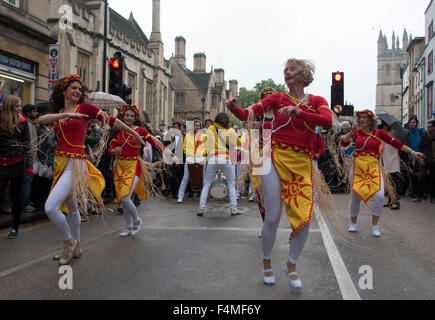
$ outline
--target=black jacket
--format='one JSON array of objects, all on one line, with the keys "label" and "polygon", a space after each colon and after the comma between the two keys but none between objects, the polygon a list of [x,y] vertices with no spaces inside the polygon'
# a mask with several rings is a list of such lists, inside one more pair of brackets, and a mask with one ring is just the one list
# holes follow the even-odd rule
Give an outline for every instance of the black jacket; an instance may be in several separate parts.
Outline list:
[{"label": "black jacket", "polygon": [[432,163],[432,141],[429,136],[427,132],[425,133],[423,133],[420,140],[419,148],[419,152],[423,153],[425,156],[425,163],[428,165]]},{"label": "black jacket", "polygon": [[27,122],[23,121],[14,127],[14,131],[12,135],[7,131],[0,126],[0,157],[11,158],[16,158],[20,156],[25,155],[25,165],[28,169],[32,167],[32,156],[27,152],[30,144],[29,129]]}]

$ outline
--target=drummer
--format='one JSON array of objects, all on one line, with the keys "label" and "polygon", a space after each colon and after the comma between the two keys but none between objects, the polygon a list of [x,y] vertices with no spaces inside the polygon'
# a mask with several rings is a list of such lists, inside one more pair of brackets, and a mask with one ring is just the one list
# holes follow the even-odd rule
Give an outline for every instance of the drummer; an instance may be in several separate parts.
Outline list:
[{"label": "drummer", "polygon": [[201,131],[201,120],[194,120],[194,129],[185,135],[183,148],[186,156],[186,161],[184,170],[184,174],[179,190],[177,203],[181,204],[183,201],[186,188],[188,184],[192,180],[189,173],[188,166],[190,164],[198,164],[202,165],[203,169],[203,177],[205,173],[205,158],[206,154],[205,143],[207,139],[207,135]]},{"label": "drummer", "polygon": [[237,207],[237,203],[235,185],[235,170],[234,165],[230,160],[230,153],[234,152],[236,148],[241,146],[241,142],[234,129],[230,127],[230,121],[229,116],[224,112],[222,112],[217,114],[213,125],[207,129],[207,137],[206,146],[208,163],[206,172],[204,176],[204,183],[200,199],[200,207],[197,215],[201,217],[204,215],[206,208],[206,204],[211,185],[216,176],[218,170],[222,171],[227,181],[230,201],[230,214],[233,216],[241,214]]}]

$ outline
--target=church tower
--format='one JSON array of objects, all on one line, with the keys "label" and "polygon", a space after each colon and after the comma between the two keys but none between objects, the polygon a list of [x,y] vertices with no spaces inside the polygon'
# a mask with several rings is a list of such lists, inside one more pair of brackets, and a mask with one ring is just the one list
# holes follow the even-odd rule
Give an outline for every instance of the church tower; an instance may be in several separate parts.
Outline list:
[{"label": "church tower", "polygon": [[403,48],[400,47],[399,38],[394,31],[391,40],[391,49],[389,49],[386,36],[380,31],[378,40],[377,73],[376,100],[376,110],[381,110],[389,113],[394,116],[397,120],[401,121],[401,108],[402,104],[401,91],[402,82],[401,77],[401,73],[408,63],[408,55],[406,51],[409,42],[407,32],[405,28],[402,40]]}]

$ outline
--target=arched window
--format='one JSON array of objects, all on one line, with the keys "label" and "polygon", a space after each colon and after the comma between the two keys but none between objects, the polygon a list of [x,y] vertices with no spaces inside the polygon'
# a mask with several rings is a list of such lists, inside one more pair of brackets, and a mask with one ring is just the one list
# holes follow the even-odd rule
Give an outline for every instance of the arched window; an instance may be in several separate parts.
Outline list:
[{"label": "arched window", "polygon": [[389,75],[387,76],[391,75],[391,67],[388,63],[385,68],[386,75]]}]

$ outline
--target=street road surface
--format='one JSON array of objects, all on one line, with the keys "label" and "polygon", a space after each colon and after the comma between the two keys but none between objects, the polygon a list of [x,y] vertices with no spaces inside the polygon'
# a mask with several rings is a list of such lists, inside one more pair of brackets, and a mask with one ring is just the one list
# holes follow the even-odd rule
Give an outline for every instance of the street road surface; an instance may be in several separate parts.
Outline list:
[{"label": "street road surface", "polygon": [[[124,218],[115,211],[92,217],[90,221],[82,224],[81,235],[83,258],[71,261],[72,289],[62,290],[59,284],[65,274],[60,274],[58,263],[51,258],[62,249],[62,241],[56,229],[47,219],[23,225],[17,240],[7,240],[8,229],[0,230],[0,299],[70,299],[221,300],[323,300],[435,299],[435,205],[428,202],[413,203],[410,198],[401,199],[401,211],[395,211],[385,208],[380,220],[381,238],[373,238],[370,227],[371,215],[368,207],[362,207],[358,221],[359,227],[352,245],[346,244],[317,214],[311,225],[310,235],[296,267],[304,286],[301,290],[290,289],[283,270],[288,254],[289,223],[283,213],[273,253],[273,266],[276,276],[276,285],[267,287],[262,281],[262,256],[261,241],[258,237],[262,222],[256,204],[243,199],[238,202],[243,215],[230,217],[228,203],[209,199],[207,214],[203,217],[196,217],[199,197],[187,198],[183,204],[177,204],[176,200],[156,201],[143,201],[138,208],[144,223],[141,231],[136,237],[120,238],[119,233],[124,230]],[[349,222],[348,194],[334,194],[340,213],[340,219],[346,229]]]}]

